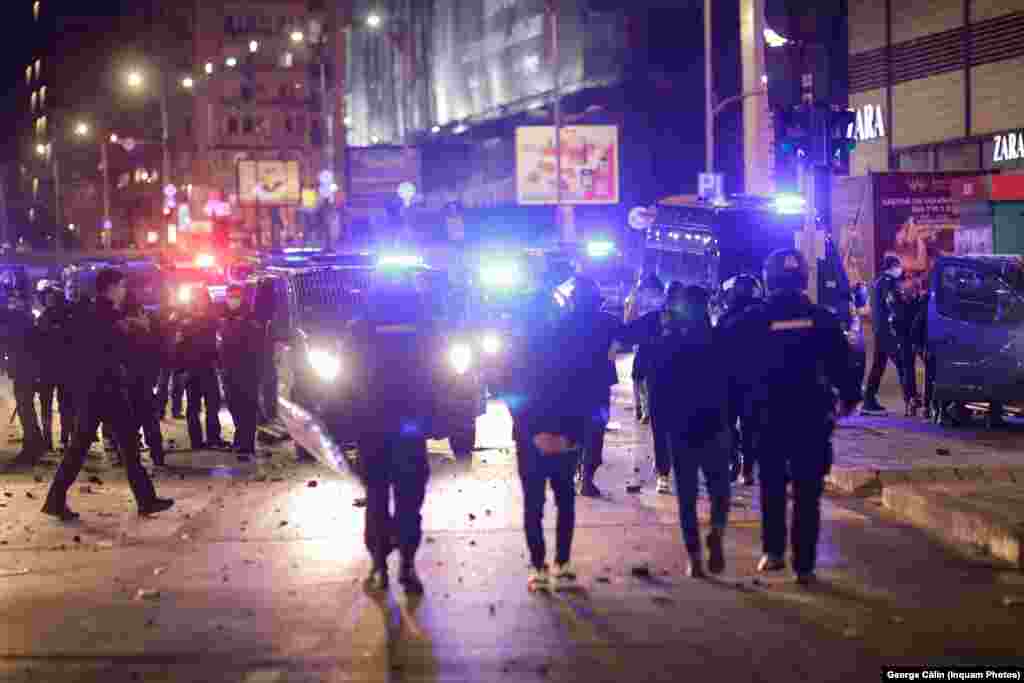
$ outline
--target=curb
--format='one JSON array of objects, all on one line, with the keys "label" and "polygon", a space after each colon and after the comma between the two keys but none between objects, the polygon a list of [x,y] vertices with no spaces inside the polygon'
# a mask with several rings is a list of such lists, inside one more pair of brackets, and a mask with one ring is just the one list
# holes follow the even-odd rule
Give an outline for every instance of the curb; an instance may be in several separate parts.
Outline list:
[{"label": "curb", "polygon": [[[1024,569],[1024,513],[1014,514],[1024,508],[1017,501],[1024,500],[1024,485],[1008,483],[987,485],[970,483],[926,486],[897,485],[884,489],[882,493],[883,505],[888,509],[903,515],[913,524],[935,534],[948,542],[970,551],[979,551],[1009,563],[1019,569]],[[989,496],[975,496],[983,489]],[[1005,497],[1000,501],[1000,493]]]},{"label": "curb", "polygon": [[979,465],[952,465],[943,467],[924,466],[907,469],[882,470],[878,469],[834,467],[826,478],[826,484],[832,490],[849,495],[868,496],[883,493],[889,487],[913,484],[970,483],[970,482],[1000,484],[1024,483],[1024,466],[1002,465],[983,466]]}]

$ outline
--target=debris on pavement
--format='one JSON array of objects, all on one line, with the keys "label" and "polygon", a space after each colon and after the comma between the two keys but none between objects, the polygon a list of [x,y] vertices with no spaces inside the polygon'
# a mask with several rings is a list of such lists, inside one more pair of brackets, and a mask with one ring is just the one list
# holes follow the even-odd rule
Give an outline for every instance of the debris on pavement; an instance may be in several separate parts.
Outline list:
[{"label": "debris on pavement", "polygon": [[26,492],[26,497],[29,499],[33,499],[33,501],[36,497],[31,491],[27,491],[29,492]]},{"label": "debris on pavement", "polygon": [[843,637],[850,639],[859,637],[861,635],[860,631],[856,628],[851,626],[844,629],[843,632]]},{"label": "debris on pavement", "polygon": [[310,488],[315,488],[319,485],[317,480],[309,480],[307,483],[307,487]]},{"label": "debris on pavement", "polygon": [[900,624],[904,623],[905,620],[903,616],[897,615],[893,615],[890,619],[891,623],[896,624]]},{"label": "debris on pavement", "polygon": [[80,487],[80,493],[85,494],[90,494],[94,493],[93,489],[89,486],[88,485],[84,485]]},{"label": "debris on pavement", "polygon": [[666,607],[674,604],[674,601],[670,598],[663,596],[652,596],[652,602],[656,605],[663,607]]},{"label": "debris on pavement", "polygon": [[191,536],[187,533],[182,533],[180,539],[186,541],[190,540]]},{"label": "debris on pavement", "polygon": [[495,616],[496,614],[496,607],[494,604],[490,604],[492,605],[489,605],[489,612],[490,616]]},{"label": "debris on pavement", "polygon": [[468,517],[470,521],[475,521],[476,519],[476,518],[475,514],[469,512]]},{"label": "debris on pavement", "polygon": [[10,492],[4,492],[4,496],[8,498],[13,498],[14,494]]},{"label": "debris on pavement", "polygon": [[81,538],[79,535],[75,535],[73,538],[73,542],[76,543],[81,543]]},{"label": "debris on pavement", "polygon": [[279,527],[284,527],[288,525],[289,523],[288,521],[284,520],[279,523]]},{"label": "debris on pavement", "polygon": [[1018,596],[1008,596],[1003,596],[1002,603],[1003,607],[1017,607],[1024,606],[1024,597]]},{"label": "debris on pavement", "polygon": [[26,568],[20,569],[0,569],[0,577],[8,577],[28,575],[30,572],[30,570]]},{"label": "debris on pavement", "polygon": [[156,567],[153,572],[154,576],[159,576],[167,571],[167,567]]},{"label": "debris on pavement", "polygon": [[139,588],[136,594],[136,600],[155,600],[160,599],[161,595],[160,591],[153,589],[147,589]]},{"label": "debris on pavement", "polygon": [[360,498],[353,499],[353,506],[358,508],[362,508],[366,507],[367,503],[365,496]]},{"label": "debris on pavement", "polygon": [[88,482],[94,484],[102,486],[103,485],[103,481],[97,476],[93,475],[88,478]]},{"label": "debris on pavement", "polygon": [[951,455],[951,451],[949,449],[943,448],[937,448],[936,450],[936,454],[942,456],[947,456]]},{"label": "debris on pavement", "polygon": [[436,542],[436,539],[433,537],[427,536],[429,537],[425,537],[425,541],[427,544],[431,544]]},{"label": "debris on pavement", "polygon": [[34,482],[37,483],[42,483],[44,482],[44,478],[40,475],[35,475],[34,478]]},{"label": "debris on pavement", "polygon": [[475,546],[477,545],[475,540],[470,540],[469,543],[470,546]]},{"label": "debris on pavement", "polygon": [[114,547],[114,542],[105,540],[97,542],[97,547],[107,549]]},{"label": "debris on pavement", "polygon": [[640,578],[651,578],[651,573],[650,568],[646,565],[638,565],[640,566],[635,566],[631,569],[631,573],[633,577]]}]

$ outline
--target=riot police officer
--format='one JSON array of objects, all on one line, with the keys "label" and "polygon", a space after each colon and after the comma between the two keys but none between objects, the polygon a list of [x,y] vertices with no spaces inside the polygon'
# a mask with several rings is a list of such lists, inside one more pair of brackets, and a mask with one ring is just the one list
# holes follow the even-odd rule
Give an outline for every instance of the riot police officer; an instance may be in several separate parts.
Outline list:
[{"label": "riot police officer", "polygon": [[13,462],[13,467],[31,467],[38,463],[46,449],[35,407],[35,392],[40,373],[40,360],[38,356],[38,332],[22,291],[13,289],[8,293],[7,308],[2,320],[5,328],[3,341],[8,358],[8,373],[12,380],[17,413],[23,429],[23,442],[21,451]]},{"label": "riot police officer", "polygon": [[[222,429],[219,417],[221,402],[220,386],[217,371],[218,358],[217,343],[218,319],[214,313],[211,298],[205,287],[197,286],[192,293],[192,308],[177,334],[179,361],[186,374],[187,422],[191,448],[196,451],[205,448],[220,449],[228,446],[222,439]],[[200,409],[205,406],[206,435],[203,439],[203,426],[200,420]]]},{"label": "riot police officer", "polygon": [[255,443],[259,411],[258,399],[263,358],[260,350],[264,335],[264,327],[244,306],[244,289],[233,284],[227,291],[226,304],[227,308],[222,327],[221,362],[227,401],[235,425],[234,448],[241,462],[249,461],[256,453]]},{"label": "riot police officer", "polygon": [[[742,475],[742,483],[746,486],[754,484],[754,467],[756,460],[754,444],[755,429],[751,416],[743,414],[741,401],[731,400],[730,404],[729,423],[733,432],[733,443],[730,466],[731,481],[735,482]],[[722,299],[724,309],[717,321],[717,327],[725,329],[746,310],[762,298],[762,289],[760,283],[755,276],[748,274],[740,274],[726,281],[722,287]],[[732,392],[734,399],[737,392]]]},{"label": "riot police officer", "polygon": [[42,511],[63,521],[70,521],[79,517],[67,507],[67,493],[81,471],[90,446],[95,439],[98,425],[104,421],[112,426],[122,451],[127,477],[141,515],[151,515],[170,508],[174,500],[158,498],[152,482],[140,461],[137,433],[138,425],[134,420],[125,389],[126,365],[131,346],[128,338],[134,324],[125,318],[122,309],[127,292],[124,275],[112,269],[103,269],[96,277],[97,298],[75,323],[83,349],[83,357],[89,358],[89,363],[81,364],[74,378],[76,396],[82,397],[72,443],[55,475]]},{"label": "riot police officer", "polygon": [[70,386],[67,379],[71,369],[69,360],[73,343],[71,310],[61,288],[50,288],[44,294],[45,307],[38,321],[38,326],[43,354],[39,392],[40,396],[43,436],[47,450],[53,450],[53,401],[56,394],[60,416],[60,444],[66,448],[73,432],[74,414]]},{"label": "riot police officer", "polygon": [[[665,286],[655,273],[648,273],[640,278],[625,302],[624,323],[629,324],[656,311],[660,311],[664,304],[665,294]],[[647,349],[645,344],[637,344],[632,367],[631,376],[633,383],[634,407],[636,419],[646,424],[650,421],[647,390],[645,380],[645,358]]]},{"label": "riot police officer", "polygon": [[[377,271],[368,295],[365,314],[350,322],[348,348],[353,359],[353,378],[364,397],[356,424],[360,474],[366,487],[365,544],[374,564],[366,586],[373,590],[386,590],[389,583],[387,558],[396,543],[401,557],[400,582],[410,594],[422,593],[423,585],[415,566],[415,556],[422,539],[421,509],[424,502],[429,474],[426,444],[436,412],[438,360],[445,357],[440,337],[430,317],[426,300],[412,273]],[[394,495],[394,514],[390,512],[392,491]]]},{"label": "riot police officer", "polygon": [[895,365],[903,386],[904,384],[902,357],[900,355],[899,336],[893,326],[894,313],[902,308],[903,302],[899,283],[904,274],[900,259],[894,255],[888,255],[883,260],[882,273],[876,281],[872,292],[871,309],[875,343],[872,365],[864,392],[864,401],[862,413],[872,415],[885,415],[888,410],[878,402],[877,395],[884,372],[890,361]]},{"label": "riot police officer", "polygon": [[793,562],[798,581],[804,584],[813,582],[820,522],[820,503],[825,477],[831,465],[831,435],[834,428],[834,408],[838,391],[840,416],[849,416],[861,399],[861,391],[851,370],[852,357],[837,317],[825,308],[811,304],[804,292],[808,285],[808,269],[803,255],[793,248],[774,251],[765,262],[764,279],[769,296],[763,303],[755,304],[725,329],[739,366],[739,383],[758,429],[764,555],[759,562],[759,571],[777,571],[785,568],[787,478],[792,481],[794,504],[792,532]]}]

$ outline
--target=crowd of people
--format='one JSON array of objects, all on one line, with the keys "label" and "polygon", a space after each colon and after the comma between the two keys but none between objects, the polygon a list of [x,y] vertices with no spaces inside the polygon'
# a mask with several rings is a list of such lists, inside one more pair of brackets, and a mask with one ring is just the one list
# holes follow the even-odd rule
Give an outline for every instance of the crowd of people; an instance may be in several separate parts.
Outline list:
[{"label": "crowd of people", "polygon": [[[612,387],[618,380],[614,362],[620,350],[639,347],[633,366],[639,418],[648,419],[654,432],[659,492],[669,492],[674,472],[682,536],[692,577],[722,572],[731,492],[730,469],[739,441],[745,462],[732,468],[752,474],[752,462],[758,461],[763,516],[763,553],[760,571],[784,570],[787,537],[791,538],[794,570],[800,583],[813,583],[824,479],[832,462],[831,435],[837,417],[851,414],[861,399],[859,379],[853,371],[851,352],[836,315],[809,302],[807,264],[797,250],[774,252],[765,265],[766,298],[757,299],[744,280],[735,287],[733,313],[712,326],[707,290],[673,281],[665,290],[653,277],[640,283],[647,291],[626,325],[602,312],[598,284],[580,274],[575,279],[566,314],[558,311],[549,292],[540,291],[528,311],[511,375],[514,379],[501,396],[511,412],[524,507],[524,529],[530,558],[529,589],[572,586],[577,574],[571,561],[576,495],[601,496],[594,478],[601,464]],[[350,346],[354,366],[368,368],[364,381],[373,388],[367,399],[359,446],[362,474],[367,491],[366,544],[374,565],[366,585],[374,591],[388,588],[388,555],[396,548],[401,556],[400,581],[410,593],[424,590],[414,565],[429,474],[425,445],[432,413],[431,391],[444,390],[431,378],[431,352],[438,344],[436,331],[419,312],[415,291],[390,292],[358,322],[357,341]],[[542,521],[548,484],[557,507],[554,566],[549,566]],[[711,529],[702,540],[697,516],[698,478],[703,473],[711,502]],[[787,533],[787,483],[792,485],[794,508],[791,532]]]},{"label": "crowd of people", "polygon": [[[147,448],[154,466],[164,466],[166,453],[161,424],[171,403],[174,418],[186,418],[191,450],[216,449],[232,450],[243,463],[257,456],[256,434],[259,421],[274,417],[274,403],[265,404],[261,412],[259,397],[268,348],[267,326],[255,317],[242,287],[230,287],[224,305],[214,305],[205,286],[169,293],[168,304],[151,313],[139,305],[122,272],[105,268],[96,275],[96,297],[86,297],[51,286],[41,293],[42,310],[33,315],[27,295],[18,289],[8,292],[6,309],[0,317],[0,340],[23,432],[22,448],[10,469],[33,469],[47,453],[55,450],[53,404],[56,397],[60,420],[58,448],[64,453],[43,512],[67,520],[78,517],[67,505],[66,494],[81,469],[100,430],[113,465],[124,466],[141,514],[151,514],[171,506],[171,501],[157,497],[139,454]],[[224,441],[219,416],[224,392],[236,428],[233,443]]]}]

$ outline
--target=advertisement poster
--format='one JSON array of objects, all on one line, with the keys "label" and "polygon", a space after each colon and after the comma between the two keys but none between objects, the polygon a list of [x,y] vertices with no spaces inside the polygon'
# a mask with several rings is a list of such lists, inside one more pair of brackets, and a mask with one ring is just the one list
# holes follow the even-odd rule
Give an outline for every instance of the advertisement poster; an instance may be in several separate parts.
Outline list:
[{"label": "advertisement poster", "polygon": [[414,148],[380,146],[362,148],[350,147],[347,152],[349,180],[349,190],[348,207],[359,209],[384,209],[399,201],[398,188],[403,182],[409,182],[419,190],[422,186],[420,180],[420,158],[418,150]]},{"label": "advertisement poster", "polygon": [[301,197],[300,170],[299,161],[264,161],[242,160],[237,163],[239,202],[244,205],[278,206],[299,204]]},{"label": "advertisement poster", "polygon": [[[616,126],[569,126],[561,128],[561,170],[562,202],[568,204],[615,204],[619,202],[618,130]],[[529,126],[516,128],[516,188],[518,204],[555,204],[558,197],[556,182],[556,152],[553,126]]]},{"label": "advertisement poster", "polygon": [[956,234],[960,226],[960,201],[953,195],[952,188],[955,178],[970,174],[934,173],[911,174],[907,173],[887,173],[876,175],[875,237],[875,255],[878,262],[891,253],[901,259],[908,284],[912,287],[925,287],[927,274],[938,256],[955,254],[956,248]]}]

